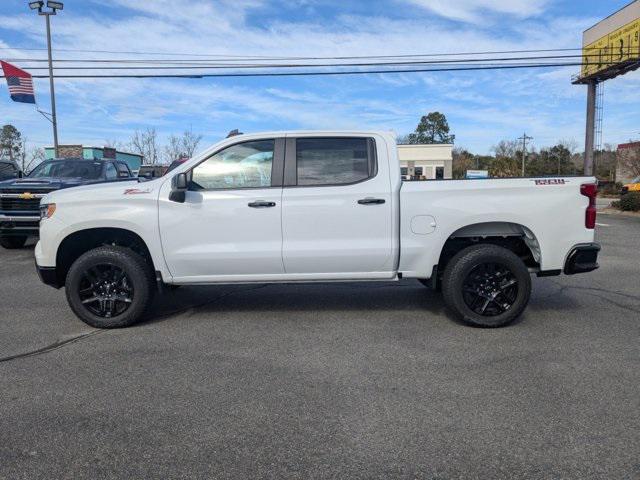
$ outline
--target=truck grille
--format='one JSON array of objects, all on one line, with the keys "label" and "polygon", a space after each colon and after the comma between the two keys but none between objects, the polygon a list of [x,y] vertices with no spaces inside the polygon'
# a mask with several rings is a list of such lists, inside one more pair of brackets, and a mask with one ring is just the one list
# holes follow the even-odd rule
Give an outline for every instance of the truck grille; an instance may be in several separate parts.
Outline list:
[{"label": "truck grille", "polygon": [[[14,190],[4,189],[0,191],[0,211],[11,212],[21,211],[28,212],[38,212],[41,199],[41,197],[53,190],[40,190],[30,191],[28,190],[23,192]],[[29,193],[38,197],[36,198],[20,198],[19,195],[23,194]]]},{"label": "truck grille", "polygon": [[40,198],[27,200],[23,199],[9,198],[0,198],[0,210],[5,211],[38,211],[40,202]]}]

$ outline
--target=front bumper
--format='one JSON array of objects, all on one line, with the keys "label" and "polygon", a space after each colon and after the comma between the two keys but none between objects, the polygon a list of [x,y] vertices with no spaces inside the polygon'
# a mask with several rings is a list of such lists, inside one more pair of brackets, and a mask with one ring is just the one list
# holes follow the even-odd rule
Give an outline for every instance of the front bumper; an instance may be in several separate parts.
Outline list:
[{"label": "front bumper", "polygon": [[47,285],[57,289],[61,288],[63,285],[59,280],[56,267],[43,267],[38,265],[36,260],[35,267],[36,265],[36,270],[41,281],[42,282]]},{"label": "front bumper", "polygon": [[594,243],[576,245],[569,254],[566,260],[564,268],[564,273],[567,275],[572,275],[580,273],[584,273],[593,271],[599,268],[597,260],[601,248],[600,244]]},{"label": "front bumper", "polygon": [[37,236],[39,232],[39,228],[40,216],[23,216],[0,214],[0,235],[4,236],[25,235],[32,235]]}]

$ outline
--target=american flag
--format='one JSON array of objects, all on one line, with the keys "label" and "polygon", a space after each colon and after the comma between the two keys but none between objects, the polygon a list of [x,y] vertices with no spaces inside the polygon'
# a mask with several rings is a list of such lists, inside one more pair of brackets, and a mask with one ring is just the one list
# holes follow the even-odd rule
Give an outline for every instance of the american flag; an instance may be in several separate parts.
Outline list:
[{"label": "american flag", "polygon": [[35,94],[31,75],[27,72],[20,69],[10,64],[3,61],[0,61],[7,82],[11,100],[18,102],[35,104]]}]

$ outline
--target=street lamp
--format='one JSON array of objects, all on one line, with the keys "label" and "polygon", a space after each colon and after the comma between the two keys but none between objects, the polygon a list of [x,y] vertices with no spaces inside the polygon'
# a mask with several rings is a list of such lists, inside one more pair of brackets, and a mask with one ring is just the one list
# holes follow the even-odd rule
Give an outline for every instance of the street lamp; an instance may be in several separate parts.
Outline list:
[{"label": "street lamp", "polygon": [[55,96],[53,72],[52,57],[50,22],[50,15],[56,15],[58,10],[63,10],[63,3],[61,2],[48,0],[47,5],[48,10],[43,10],[44,6],[44,1],[41,0],[37,1],[29,2],[29,8],[33,10],[37,10],[39,15],[45,16],[46,21],[47,39],[48,59],[51,101],[51,119],[53,127],[55,157],[58,157],[58,144],[57,123],[55,101]]}]

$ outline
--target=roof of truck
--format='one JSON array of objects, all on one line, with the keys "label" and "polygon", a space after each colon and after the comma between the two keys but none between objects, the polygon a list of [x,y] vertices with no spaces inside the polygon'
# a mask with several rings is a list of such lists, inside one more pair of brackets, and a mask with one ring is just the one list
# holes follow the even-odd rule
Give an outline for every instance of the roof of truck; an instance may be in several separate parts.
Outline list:
[{"label": "roof of truck", "polygon": [[247,132],[228,138],[236,138],[246,136],[292,136],[311,135],[315,136],[320,135],[337,135],[341,136],[354,135],[397,135],[393,130],[371,130],[363,129],[361,130],[299,130],[252,132]]}]

